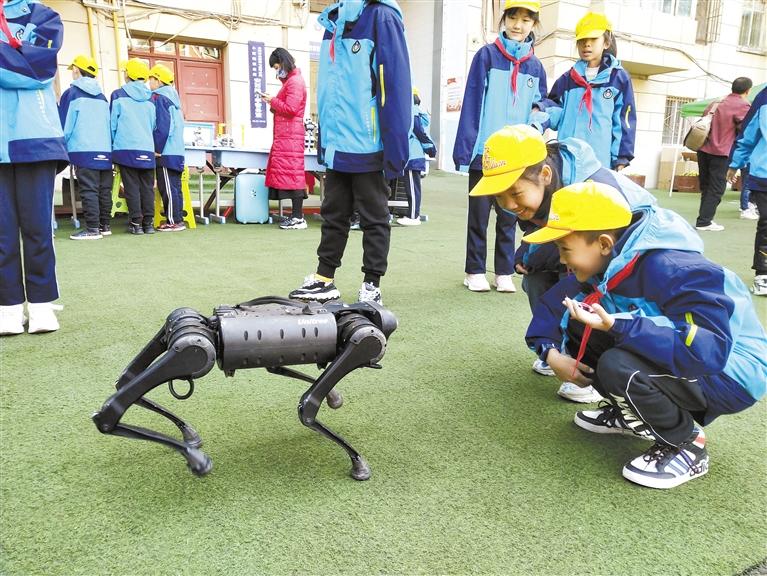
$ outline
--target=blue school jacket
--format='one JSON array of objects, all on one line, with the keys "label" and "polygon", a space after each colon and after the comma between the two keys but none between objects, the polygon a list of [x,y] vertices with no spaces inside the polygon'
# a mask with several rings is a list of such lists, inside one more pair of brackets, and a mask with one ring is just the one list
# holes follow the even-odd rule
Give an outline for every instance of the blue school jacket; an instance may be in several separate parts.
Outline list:
[{"label": "blue school jacket", "polygon": [[[655,197],[639,185],[620,173],[605,169],[597,159],[593,150],[589,144],[577,138],[568,138],[560,142],[560,150],[557,168],[561,177],[561,187],[590,180],[610,185],[618,190],[628,202],[632,210],[652,210],[663,215],[664,221],[689,233],[687,240],[688,249],[703,253],[703,244],[700,238],[686,221],[674,212],[659,207]],[[515,255],[515,263],[522,263],[530,272],[549,271],[557,271],[561,269],[558,251],[553,243],[534,245],[522,242]],[[520,226],[527,235],[541,227],[533,221],[520,221]],[[540,224],[544,224],[548,214],[538,214]]]},{"label": "blue school jacket", "polygon": [[408,138],[412,123],[411,107],[412,99],[409,59],[400,7],[394,0],[363,1],[345,0],[327,7],[318,18],[325,31],[320,50],[318,81],[319,152],[327,168],[343,172],[359,173],[383,170],[388,180],[402,175],[409,156]]},{"label": "blue school jacket", "polygon": [[[619,165],[628,165],[633,158],[636,129],[636,108],[630,76],[621,66],[619,59],[605,52],[597,77],[588,83],[592,86],[592,110],[590,114],[583,99],[586,90],[573,79],[569,71],[556,80],[549,94],[549,100],[556,104],[547,106],[545,111],[550,115],[549,127],[558,131],[558,139],[574,137],[589,141],[603,167],[614,168]],[[571,68],[585,81],[586,62],[580,60]]]},{"label": "blue school jacket", "polygon": [[[764,395],[767,384],[767,336],[759,322],[746,286],[734,273],[708,260],[695,248],[701,242],[693,230],[668,220],[667,215],[654,206],[633,210],[638,220],[628,228],[616,245],[615,254],[603,276],[593,278],[581,285],[573,274],[562,280],[542,297],[535,309],[526,336],[527,345],[543,358],[550,348],[563,348],[565,343],[564,329],[570,318],[562,302],[565,295],[580,301],[596,287],[604,294],[600,302],[607,312],[618,316],[609,334],[615,338],[615,346],[638,355],[675,377],[697,378],[708,404],[701,423],[708,424],[719,415],[737,412],[751,405]],[[606,282],[638,255],[638,259],[631,274],[610,292]]]},{"label": "blue school jacket", "polygon": [[82,77],[74,81],[70,87],[62,94],[59,104],[59,114],[64,131],[64,136],[71,165],[79,167],[100,170],[112,170],[111,152],[112,148],[109,105],[96,78]]},{"label": "blue school jacket", "polygon": [[409,136],[409,159],[405,170],[424,171],[426,166],[425,154],[432,158],[436,157],[436,147],[428,132],[428,128],[430,121],[428,114],[422,112],[418,106],[413,104],[413,128]]},{"label": "blue school jacket", "polygon": [[57,67],[57,54],[63,43],[63,27],[59,14],[35,0],[5,0],[4,11],[11,35],[22,43],[20,48],[14,48],[4,33],[0,30],[0,164],[25,163],[68,159],[52,83]]},{"label": "blue school jacket", "polygon": [[[531,35],[525,42],[512,41],[501,34],[496,43],[485,45],[475,54],[467,77],[465,90],[453,153],[453,158],[457,171],[482,170],[482,155],[487,138],[505,125],[528,124],[533,104],[545,109],[543,101],[546,97],[547,87],[546,75],[543,66],[533,52],[533,39]],[[516,79],[513,73],[515,67],[504,52],[519,61]]]},{"label": "blue school jacket", "polygon": [[184,117],[181,109],[180,98],[175,88],[170,85],[164,85],[153,91],[152,97],[156,111],[156,126],[153,134],[155,146],[154,150],[162,155],[157,160],[157,164],[179,172],[184,170]]},{"label": "blue school jacket", "polygon": [[732,149],[730,165],[731,168],[738,169],[750,164],[749,178],[746,184],[751,190],[767,191],[767,88],[764,88],[755,98],[742,124],[741,130]]},{"label": "blue school jacket", "polygon": [[119,89],[114,91],[111,96],[110,106],[111,112],[111,129],[113,145],[113,163],[140,169],[155,169],[154,142],[153,133],[156,127],[156,119],[155,106],[151,99],[152,93],[143,82],[138,80],[128,82]]}]

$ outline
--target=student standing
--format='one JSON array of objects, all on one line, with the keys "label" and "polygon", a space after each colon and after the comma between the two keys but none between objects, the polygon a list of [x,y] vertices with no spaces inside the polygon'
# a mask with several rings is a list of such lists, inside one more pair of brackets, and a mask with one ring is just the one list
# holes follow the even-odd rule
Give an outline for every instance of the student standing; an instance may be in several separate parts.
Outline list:
[{"label": "student standing", "polygon": [[179,95],[174,86],[174,73],[162,64],[157,64],[149,71],[149,86],[152,91],[152,101],[155,105],[156,117],[156,125],[153,134],[155,148],[157,185],[162,197],[166,221],[157,228],[161,232],[178,232],[186,229],[183,218],[183,196],[181,186],[181,179],[185,163],[183,134],[184,126],[184,119]]},{"label": "student standing", "polygon": [[110,103],[113,150],[112,155],[114,164],[119,167],[130,217],[129,232],[135,235],[154,234],[154,170],[156,165],[154,147],[154,131],[156,127],[156,114],[151,92],[145,83],[149,76],[149,67],[139,58],[132,58],[125,64],[124,73],[125,85],[112,93]]},{"label": "student standing", "polygon": [[81,199],[86,227],[69,237],[74,240],[97,240],[112,233],[110,227],[112,203],[113,172],[111,154],[112,149],[109,105],[96,78],[99,69],[94,58],[84,55],[77,55],[69,67],[73,77],[72,85],[62,94],[59,104],[59,113],[64,132],[70,163],[74,168]]},{"label": "student standing", "polygon": [[68,160],[61,124],[57,112],[53,83],[57,68],[57,54],[63,42],[63,25],[58,14],[41,3],[22,0],[7,0],[0,4],[0,161],[0,335],[22,334],[24,330],[24,303],[27,302],[28,333],[49,332],[60,328],[54,311],[62,308],[52,302],[60,297],[56,277],[52,224],[53,189],[57,163]]},{"label": "student standing", "polygon": [[576,24],[576,41],[580,58],[569,71],[556,80],[548,98],[559,106],[549,106],[546,111],[550,117],[549,127],[558,131],[559,140],[571,137],[576,137],[589,142],[599,160],[605,168],[621,171],[633,160],[636,128],[636,109],[630,75],[622,68],[617,56],[617,44],[610,22],[603,14],[589,12]]},{"label": "student standing", "polygon": [[321,47],[318,79],[319,151],[328,169],[321,212],[323,218],[317,272],[307,277],[301,287],[289,293],[292,299],[326,301],[341,296],[333,281],[335,272],[340,266],[348,238],[353,209],[359,210],[363,250],[363,282],[358,294],[359,301],[381,302],[380,280],[387,268],[390,237],[388,201],[389,193],[388,181],[402,175],[408,159],[408,138],[412,121],[410,66],[400,7],[394,0],[345,0],[326,9],[318,19],[326,30]]},{"label": "student standing", "polygon": [[[546,75],[543,66],[533,52],[534,39],[533,28],[539,23],[540,1],[506,0],[500,25],[501,31],[495,42],[484,46],[475,54],[468,75],[453,154],[453,159],[457,169],[469,173],[469,192],[473,189],[482,175],[482,154],[486,139],[493,133],[508,124],[528,123],[533,105],[537,103],[541,108],[547,91]],[[516,292],[513,283],[516,217],[501,210],[492,197],[470,197],[468,203],[467,237],[464,284],[470,291],[481,292],[490,291],[490,286],[486,278],[487,229],[491,208],[496,214],[494,267],[496,289],[500,292]]]}]

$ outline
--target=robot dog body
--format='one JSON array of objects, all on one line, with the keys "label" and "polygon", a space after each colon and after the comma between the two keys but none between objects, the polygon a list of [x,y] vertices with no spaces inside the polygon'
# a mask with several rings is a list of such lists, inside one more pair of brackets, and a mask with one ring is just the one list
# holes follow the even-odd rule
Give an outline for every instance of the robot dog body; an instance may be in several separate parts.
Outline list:
[{"label": "robot dog body", "polygon": [[[190,308],[175,309],[168,317],[164,325],[149,343],[128,365],[116,383],[117,390],[93,416],[93,421],[102,433],[158,442],[176,450],[184,456],[192,472],[199,476],[207,474],[212,468],[212,461],[200,448],[202,442],[197,432],[183,420],[144,395],[161,384],[168,382],[172,396],[184,400],[193,394],[195,379],[205,376],[216,364],[228,377],[241,369],[263,368],[272,373],[302,380],[311,384],[298,403],[298,415],[302,424],[324,435],[345,449],[352,461],[352,477],[360,481],[370,477],[370,469],[360,454],[342,438],[315,418],[324,399],[332,409],[340,407],[343,399],[334,388],[338,381],[354,369],[362,367],[381,368],[377,363],[384,355],[388,338],[397,326],[396,317],[388,310],[374,303],[360,303],[349,305],[342,303],[306,303],[275,297],[264,297],[234,306],[219,306],[209,318]],[[183,440],[148,429],[121,423],[122,416],[134,404],[166,417],[180,429]],[[316,379],[285,366],[314,363],[324,371]],[[177,394],[172,380],[187,380],[190,388],[185,395]]]}]

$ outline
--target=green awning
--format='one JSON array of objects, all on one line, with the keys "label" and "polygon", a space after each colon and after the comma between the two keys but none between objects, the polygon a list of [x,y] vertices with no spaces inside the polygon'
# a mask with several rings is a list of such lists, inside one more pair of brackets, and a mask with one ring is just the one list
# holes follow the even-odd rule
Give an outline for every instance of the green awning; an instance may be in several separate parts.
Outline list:
[{"label": "green awning", "polygon": [[[681,116],[684,118],[702,116],[705,109],[716,98],[708,98],[710,99],[700,100],[688,103],[682,105],[681,110]],[[753,86],[749,92],[748,97],[749,102],[752,102],[758,93],[767,86],[767,83],[763,83],[758,85]]]}]

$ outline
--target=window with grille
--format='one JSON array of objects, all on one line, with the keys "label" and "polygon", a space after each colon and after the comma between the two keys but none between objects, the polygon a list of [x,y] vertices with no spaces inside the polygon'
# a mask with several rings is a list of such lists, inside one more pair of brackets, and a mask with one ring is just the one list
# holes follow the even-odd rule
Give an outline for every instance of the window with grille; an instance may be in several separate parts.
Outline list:
[{"label": "window with grille", "polygon": [[666,97],[662,144],[673,144],[680,142],[690,125],[689,121],[681,117],[681,108],[683,104],[694,101],[690,98],[674,97]]},{"label": "window with grille", "polygon": [[696,37],[696,42],[704,44],[715,42],[719,40],[721,28],[722,10],[723,3],[722,0],[698,0],[696,11],[697,28]]},{"label": "window with grille", "polygon": [[765,51],[765,16],[767,0],[743,0],[743,10],[741,18],[741,23],[739,39],[739,47],[743,49],[761,51]]}]

